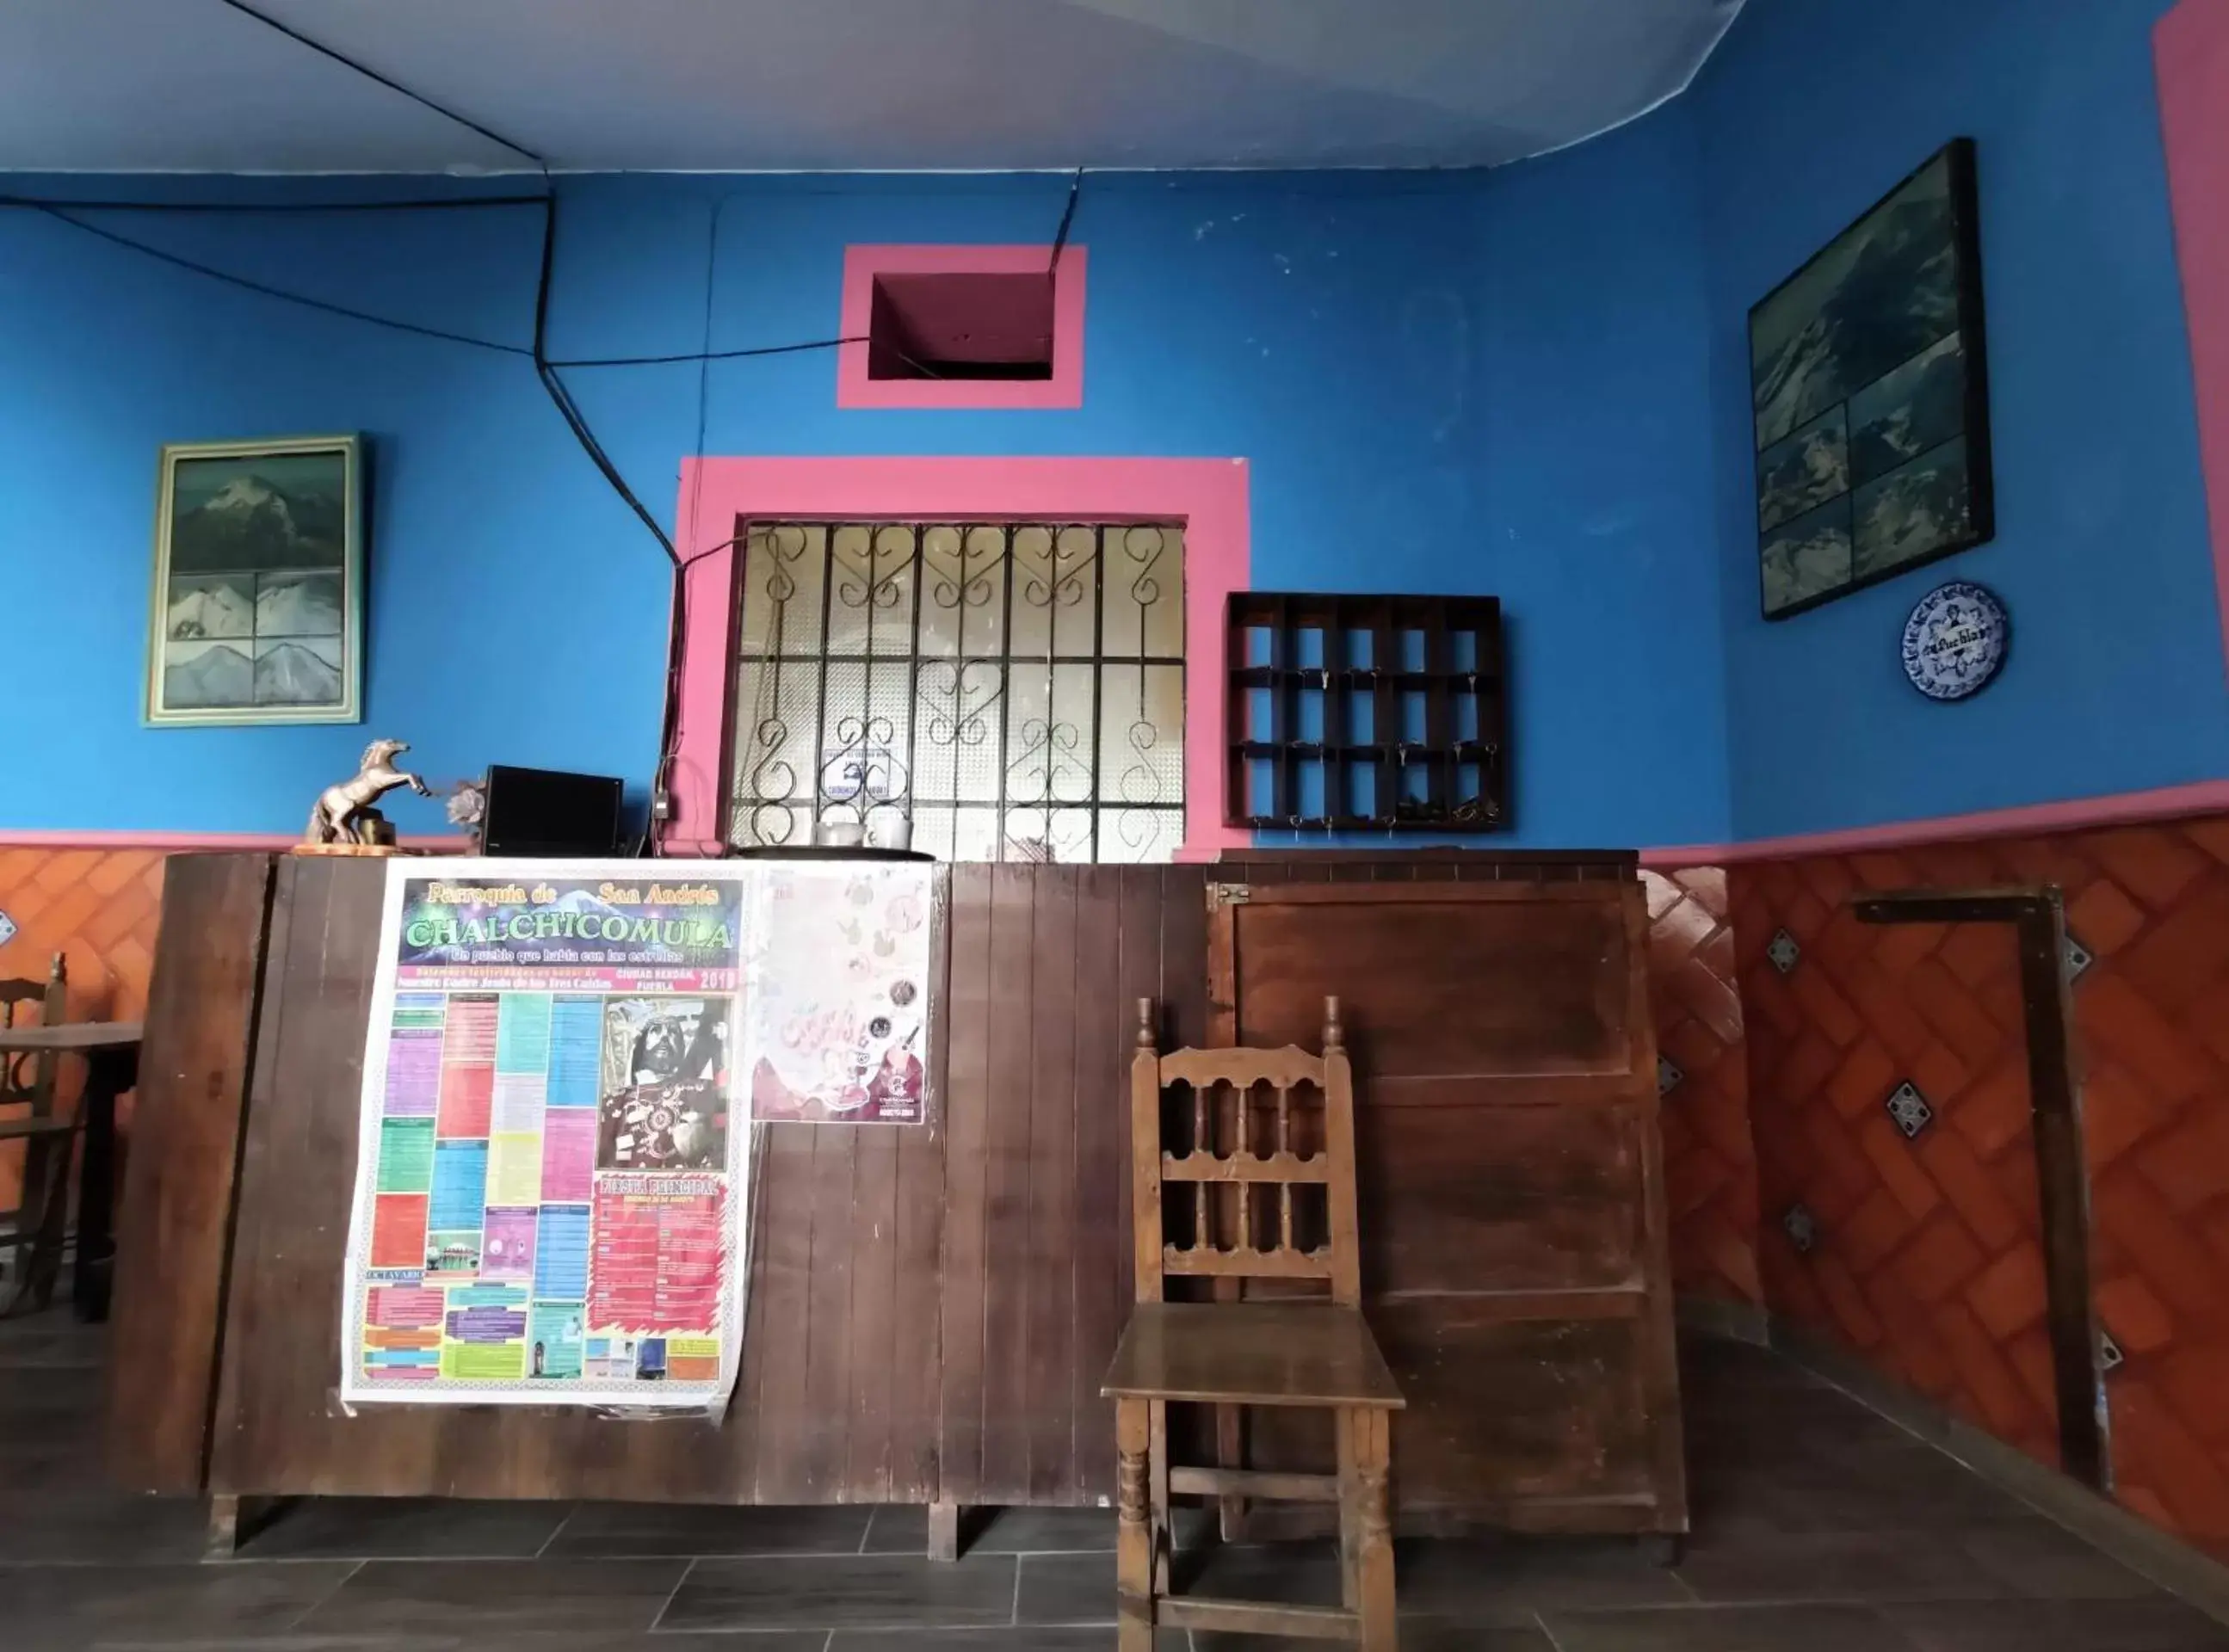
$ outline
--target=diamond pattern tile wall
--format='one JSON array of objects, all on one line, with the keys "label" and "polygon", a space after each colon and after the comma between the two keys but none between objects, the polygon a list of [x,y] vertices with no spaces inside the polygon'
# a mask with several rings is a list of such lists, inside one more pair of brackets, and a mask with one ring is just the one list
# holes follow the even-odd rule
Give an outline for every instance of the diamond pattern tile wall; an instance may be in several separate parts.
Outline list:
[{"label": "diamond pattern tile wall", "polygon": [[[0,945],[0,976],[45,979],[53,952],[64,953],[70,980],[72,1018],[137,1019],[144,1014],[157,920],[165,854],[150,849],[0,848],[0,904],[17,927]],[[13,1209],[19,1193],[21,1143],[0,1143],[0,1209]]]},{"label": "diamond pattern tile wall", "polygon": [[[2009,929],[1857,924],[1847,900],[1858,888],[2058,884],[2082,946],[2073,992],[2091,1184],[2097,1309],[2123,1358],[2108,1387],[2118,1497],[2135,1512],[2229,1559],[2229,818],[1738,866],[1730,875],[1761,1194],[1764,1209],[1808,1208],[1817,1223],[1808,1255],[1776,1224],[1761,1230],[1758,1260],[1768,1307],[1849,1345],[1878,1367],[2046,1462],[2056,1459],[2056,1430],[2016,964]],[[1908,1079],[1932,1113],[1909,1141],[1883,1101]],[[1784,973],[1767,951],[1783,932],[1801,949],[1801,968]]]},{"label": "diamond pattern tile wall", "polygon": [[1672,1207],[1671,1251],[1675,1287],[1680,1291],[1749,1304],[1763,1300],[1757,1265],[1757,1182],[1748,1107],[1748,1066],[1743,1047],[1743,1012],[1734,976],[1734,940],[1727,922],[1727,884],[1724,871],[1705,868],[1667,875],[1643,873],[1651,922],[1651,985],[1661,1060],[1659,1079],[1667,1190]]},{"label": "diamond pattern tile wall", "polygon": [[[2139,1514],[2229,1556],[2229,818],[1679,873],[1646,875],[1659,1047],[1679,1076],[1662,1105],[1674,1277],[1680,1290],[1756,1303],[1840,1338],[1878,1366],[2047,1461],[2056,1450],[2017,978],[2008,932],[1859,925],[1846,908],[1854,889],[2058,882],[2089,960],[2076,985],[2099,1309],[2123,1357],[2109,1386],[2119,1497]],[[80,1013],[129,1018],[143,1013],[165,856],[156,850],[0,848],[0,905],[21,932],[0,944],[0,976],[42,976],[52,951],[67,952]],[[1919,1138],[1905,1140],[1883,1100],[1909,1079],[1935,1115]],[[0,1156],[0,1208],[15,1201],[16,1160]],[[1760,1208],[1804,1219],[1760,1222]]]}]

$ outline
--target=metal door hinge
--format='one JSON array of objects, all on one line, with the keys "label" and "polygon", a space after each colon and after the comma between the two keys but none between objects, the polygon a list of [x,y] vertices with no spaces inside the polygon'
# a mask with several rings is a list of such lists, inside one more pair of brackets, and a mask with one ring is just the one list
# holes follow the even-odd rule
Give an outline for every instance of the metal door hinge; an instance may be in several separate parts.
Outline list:
[{"label": "metal door hinge", "polygon": [[1206,887],[1208,911],[1211,913],[1224,906],[1248,904],[1250,900],[1250,888],[1248,885],[1211,882]]}]

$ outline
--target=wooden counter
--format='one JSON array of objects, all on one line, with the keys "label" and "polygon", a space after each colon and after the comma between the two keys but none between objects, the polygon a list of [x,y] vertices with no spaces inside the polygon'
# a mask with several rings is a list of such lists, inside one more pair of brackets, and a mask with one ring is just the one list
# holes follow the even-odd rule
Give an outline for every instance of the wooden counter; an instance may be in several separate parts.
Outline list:
[{"label": "wooden counter", "polygon": [[[416,1495],[791,1503],[1105,1504],[1114,1492],[1113,1428],[1097,1386],[1129,1309],[1126,1005],[1147,996],[1166,1005],[1167,1045],[1208,1040],[1208,887],[1234,868],[1009,866],[950,868],[947,972],[934,1052],[941,1113],[925,1127],[769,1126],[758,1168],[743,1369],[729,1420],[620,1423],[559,1409],[338,1406],[339,1294],[383,871],[377,864],[236,855],[175,856],[170,864],[119,1239],[107,1437],[112,1476],[138,1489],[224,1495]],[[1463,1502],[1497,1521],[1604,1530],[1684,1530],[1676,1473],[1636,1493],[1630,1452],[1589,1469],[1595,1440],[1576,1434],[1543,1518],[1527,1517],[1536,1470],[1512,1481],[1474,1454],[1463,1462],[1469,1489],[1395,1461],[1439,1510]],[[1497,1383],[1530,1360],[1532,1380],[1510,1391],[1436,1390],[1410,1425],[1463,1430],[1434,1407],[1522,1409],[1557,1396],[1549,1433],[1565,1429],[1575,1382],[1607,1416],[1635,1393],[1587,1309],[1506,1352]],[[1402,1266],[1407,1181],[1426,1175],[1432,1209],[1489,1208],[1525,1176],[1564,1174],[1538,1156],[1461,1175],[1462,1138],[1373,1166],[1365,1134],[1364,1248]],[[1515,887],[1588,887],[1596,910],[1640,909],[1629,860],[1494,860]],[[1612,1192],[1629,1204],[1636,1257],[1651,1256],[1635,1322],[1669,1311],[1653,1146]],[[1623,1428],[1678,1451],[1675,1398],[1653,1386]],[[1639,955],[1623,951],[1591,966],[1638,982]]]}]

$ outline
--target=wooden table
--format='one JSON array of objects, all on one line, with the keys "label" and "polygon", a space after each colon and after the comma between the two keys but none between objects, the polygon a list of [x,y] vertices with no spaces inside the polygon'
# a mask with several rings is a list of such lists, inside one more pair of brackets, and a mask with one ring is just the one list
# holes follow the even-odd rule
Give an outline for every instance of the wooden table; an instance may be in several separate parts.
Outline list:
[{"label": "wooden table", "polygon": [[[80,1106],[86,1137],[79,1208],[79,1256],[73,1291],[74,1309],[80,1320],[95,1322],[106,1317],[113,1258],[112,1221],[117,1098],[136,1086],[141,1025],[137,1022],[73,1022],[50,1027],[0,1028],[0,1053],[80,1054],[87,1059],[88,1073]],[[48,1203],[42,1230],[31,1246],[23,1295],[49,1295],[59,1263],[67,1218],[67,1156],[62,1156],[62,1187]]]}]

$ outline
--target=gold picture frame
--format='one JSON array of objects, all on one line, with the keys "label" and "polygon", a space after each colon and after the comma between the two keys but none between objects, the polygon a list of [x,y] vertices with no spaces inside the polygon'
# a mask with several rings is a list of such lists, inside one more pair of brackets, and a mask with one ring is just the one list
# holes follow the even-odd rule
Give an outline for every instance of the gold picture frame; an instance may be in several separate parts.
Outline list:
[{"label": "gold picture frame", "polygon": [[247,441],[165,445],[161,450],[143,720],[157,727],[350,723],[362,721],[363,553],[361,439],[354,434]]}]

